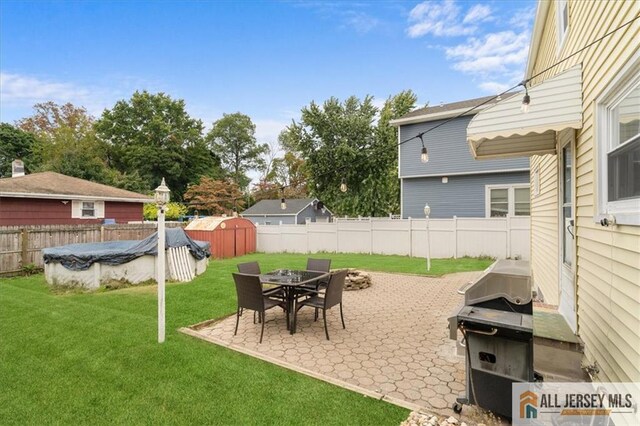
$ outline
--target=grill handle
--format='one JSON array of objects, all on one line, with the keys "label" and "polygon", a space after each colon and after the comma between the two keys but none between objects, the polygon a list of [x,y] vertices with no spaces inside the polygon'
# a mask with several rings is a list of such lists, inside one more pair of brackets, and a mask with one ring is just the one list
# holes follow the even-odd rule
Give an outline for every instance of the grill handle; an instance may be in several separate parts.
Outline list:
[{"label": "grill handle", "polygon": [[465,326],[464,330],[467,332],[470,332],[483,335],[487,335],[492,336],[496,334],[497,334],[498,330],[497,328],[491,328],[491,330],[489,331],[479,330],[467,328]]},{"label": "grill handle", "polygon": [[469,282],[465,284],[457,290],[458,294],[463,295],[464,295],[469,288],[474,284],[475,284],[475,281],[469,281]]}]

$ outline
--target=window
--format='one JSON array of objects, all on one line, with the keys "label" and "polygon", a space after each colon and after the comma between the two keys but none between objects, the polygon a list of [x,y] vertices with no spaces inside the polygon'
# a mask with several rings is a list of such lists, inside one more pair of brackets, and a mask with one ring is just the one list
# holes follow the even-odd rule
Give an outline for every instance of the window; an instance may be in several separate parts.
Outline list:
[{"label": "window", "polygon": [[640,63],[640,54],[637,53],[629,65],[621,71],[620,76],[597,102],[596,114],[598,129],[597,135],[598,159],[598,214],[595,220],[599,221],[603,215],[614,215],[617,223],[640,225],[640,73],[637,68]]},{"label": "window", "polygon": [[529,185],[523,184],[518,184],[514,185],[492,185],[486,186],[486,217],[526,216],[530,216],[530,189]]},{"label": "window", "polygon": [[95,219],[104,218],[105,206],[103,201],[95,201],[73,200],[72,203],[72,218],[81,219]]},{"label": "window", "polygon": [[560,0],[556,2],[556,12],[558,39],[558,54],[560,51],[565,41],[569,24],[569,6],[567,0]]},{"label": "window", "polygon": [[96,216],[95,211],[95,206],[94,202],[82,202],[81,216],[84,217],[89,218],[93,218]]}]

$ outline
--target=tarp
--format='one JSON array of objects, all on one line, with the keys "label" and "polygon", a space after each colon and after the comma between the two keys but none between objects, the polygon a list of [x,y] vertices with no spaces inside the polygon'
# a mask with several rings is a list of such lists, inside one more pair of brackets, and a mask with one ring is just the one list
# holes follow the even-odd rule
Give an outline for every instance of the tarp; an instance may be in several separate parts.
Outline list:
[{"label": "tarp", "polygon": [[[145,255],[157,255],[157,231],[143,240],[131,240],[108,242],[74,244],[42,249],[44,263],[61,263],[65,268],[73,270],[88,270],[94,262],[110,265],[118,265],[126,263]],[[182,228],[168,228],[166,232],[165,248],[187,246],[191,254],[195,259],[199,260],[210,256],[210,243],[201,241],[194,241],[186,234]]]}]

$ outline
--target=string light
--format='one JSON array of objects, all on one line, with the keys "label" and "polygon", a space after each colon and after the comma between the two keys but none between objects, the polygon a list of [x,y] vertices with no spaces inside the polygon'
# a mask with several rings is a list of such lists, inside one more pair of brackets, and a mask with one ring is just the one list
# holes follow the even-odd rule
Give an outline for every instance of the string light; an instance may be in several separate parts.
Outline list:
[{"label": "string light", "polygon": [[525,94],[523,98],[521,106],[521,110],[524,114],[529,112],[530,104],[530,97],[528,93],[528,90],[526,81],[523,81],[522,84],[525,88]]},{"label": "string light", "polygon": [[421,161],[422,163],[426,163],[429,161],[429,157],[427,149],[424,144],[423,135],[424,133],[419,135],[422,145],[421,154]]},{"label": "string light", "polygon": [[285,198],[284,197],[284,192],[285,188],[284,186],[279,189],[281,189],[281,193],[282,195],[280,207],[282,210],[286,210],[287,207]]},{"label": "string light", "polygon": [[344,177],[341,179],[340,190],[342,193],[347,192],[348,189],[347,186],[345,178]]}]

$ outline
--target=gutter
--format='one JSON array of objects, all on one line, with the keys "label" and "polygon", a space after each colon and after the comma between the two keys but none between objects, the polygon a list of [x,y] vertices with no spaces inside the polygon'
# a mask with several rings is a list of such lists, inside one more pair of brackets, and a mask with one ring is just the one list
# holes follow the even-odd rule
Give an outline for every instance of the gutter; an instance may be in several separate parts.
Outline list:
[{"label": "gutter", "polygon": [[89,195],[67,194],[57,194],[35,193],[22,193],[0,192],[0,197],[25,198],[45,199],[68,200],[84,200],[107,201],[122,202],[145,203],[152,203],[155,201],[151,198],[133,198],[109,197]]}]

